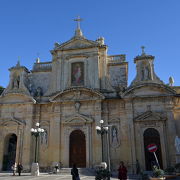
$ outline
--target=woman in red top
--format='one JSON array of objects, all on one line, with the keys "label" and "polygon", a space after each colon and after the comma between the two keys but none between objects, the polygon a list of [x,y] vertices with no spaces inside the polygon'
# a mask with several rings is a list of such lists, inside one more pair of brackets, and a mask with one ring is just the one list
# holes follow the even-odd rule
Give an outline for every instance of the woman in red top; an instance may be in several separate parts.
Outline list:
[{"label": "woman in red top", "polygon": [[125,166],[124,167],[124,162],[122,161],[121,160],[120,165],[118,169],[118,179],[122,180],[126,180],[127,178],[127,170]]}]

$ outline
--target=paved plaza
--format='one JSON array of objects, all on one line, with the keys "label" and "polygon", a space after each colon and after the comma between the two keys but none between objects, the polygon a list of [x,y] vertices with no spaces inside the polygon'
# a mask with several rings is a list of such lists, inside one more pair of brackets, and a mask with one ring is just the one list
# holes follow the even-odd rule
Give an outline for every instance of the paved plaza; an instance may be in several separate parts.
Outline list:
[{"label": "paved plaza", "polygon": [[[71,175],[63,174],[59,174],[57,175],[44,173],[37,177],[29,175],[31,174],[29,173],[22,173],[22,176],[17,176],[19,175],[13,176],[12,177],[12,173],[0,173],[0,180],[62,180],[60,179],[65,180],[72,180],[72,176]],[[95,176],[90,176],[80,175],[80,179],[83,180],[94,180],[95,178]],[[110,178],[113,180],[117,180],[117,178]]]}]

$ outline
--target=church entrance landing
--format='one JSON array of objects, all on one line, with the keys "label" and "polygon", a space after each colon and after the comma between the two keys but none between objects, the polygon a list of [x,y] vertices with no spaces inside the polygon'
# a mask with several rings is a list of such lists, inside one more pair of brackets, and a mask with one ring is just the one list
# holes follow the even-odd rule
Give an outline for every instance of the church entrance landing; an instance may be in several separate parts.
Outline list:
[{"label": "church entrance landing", "polygon": [[70,147],[69,154],[70,152],[69,157],[70,157],[69,159],[69,163],[70,167],[72,167],[74,163],[75,165],[76,163],[77,167],[86,167],[86,142],[84,133],[80,130],[74,130],[70,135]]},{"label": "church entrance landing", "polygon": [[4,151],[3,162],[3,166],[2,170],[6,171],[11,170],[11,166],[15,163],[16,153],[17,137],[15,134],[9,134],[11,135],[7,135],[4,142]]}]

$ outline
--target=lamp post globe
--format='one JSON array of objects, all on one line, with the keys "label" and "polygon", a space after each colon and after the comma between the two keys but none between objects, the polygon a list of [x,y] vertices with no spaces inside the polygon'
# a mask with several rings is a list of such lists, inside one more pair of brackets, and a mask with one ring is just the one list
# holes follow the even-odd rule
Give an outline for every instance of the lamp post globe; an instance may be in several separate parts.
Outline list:
[{"label": "lamp post globe", "polygon": [[38,156],[37,158],[38,152],[37,154],[38,146],[38,139],[41,134],[44,133],[44,129],[40,128],[40,123],[36,122],[38,123],[35,124],[36,128],[31,128],[30,133],[31,131],[31,135],[35,137],[35,155],[34,162],[32,164],[31,171],[31,175],[35,176],[39,176],[39,171]]},{"label": "lamp post globe", "polygon": [[[100,126],[96,126],[97,135],[98,134],[102,135],[101,136],[101,140],[102,148],[101,146],[102,150],[102,162],[106,161],[104,159],[104,148],[103,150],[104,146],[103,139],[103,135],[106,134],[107,140],[107,158],[108,164],[107,162],[108,166],[108,170],[110,174],[111,170],[110,165],[110,151],[109,147],[110,149],[109,144],[109,132],[108,134],[109,127],[107,127],[112,125],[102,125],[104,124],[104,120],[100,120]],[[110,179],[110,177],[109,175],[108,180]]]}]

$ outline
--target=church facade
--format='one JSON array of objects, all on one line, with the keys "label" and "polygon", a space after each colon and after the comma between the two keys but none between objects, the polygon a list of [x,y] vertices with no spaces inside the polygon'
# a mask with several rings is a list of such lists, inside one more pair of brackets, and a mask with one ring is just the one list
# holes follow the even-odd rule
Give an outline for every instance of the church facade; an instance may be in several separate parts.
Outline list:
[{"label": "church facade", "polygon": [[[56,43],[52,51],[52,61],[48,62],[41,62],[38,58],[31,71],[18,62],[17,65],[9,69],[10,73],[10,77],[9,84],[0,97],[0,170],[9,170],[14,162],[21,162],[25,169],[30,169],[31,165],[34,160],[35,148],[35,140],[31,133],[31,128],[38,122],[45,131],[39,138],[38,145],[38,160],[40,167],[45,169],[52,166],[55,163],[61,163],[65,167],[71,167],[74,162],[78,167],[93,168],[101,162],[108,160],[108,147],[109,145],[111,169],[116,170],[120,161],[124,161],[129,170],[135,170],[136,159],[143,170],[151,170],[152,166],[155,162],[154,154],[148,151],[147,146],[152,143],[156,144],[157,148],[156,154],[161,168],[176,164],[178,152],[174,142],[175,137],[180,137],[180,88],[164,84],[155,73],[154,68],[154,56],[148,55],[142,49],[142,54],[133,58],[136,65],[136,76],[128,87],[128,63],[125,58],[124,54],[112,56],[108,55],[107,48],[102,37],[94,41],[89,40],[84,37],[79,27],[75,30],[75,35],[68,41],[62,44]],[[108,134],[104,133],[102,137],[97,133],[96,126],[100,126],[100,120],[104,121],[104,126],[108,126]]]}]

